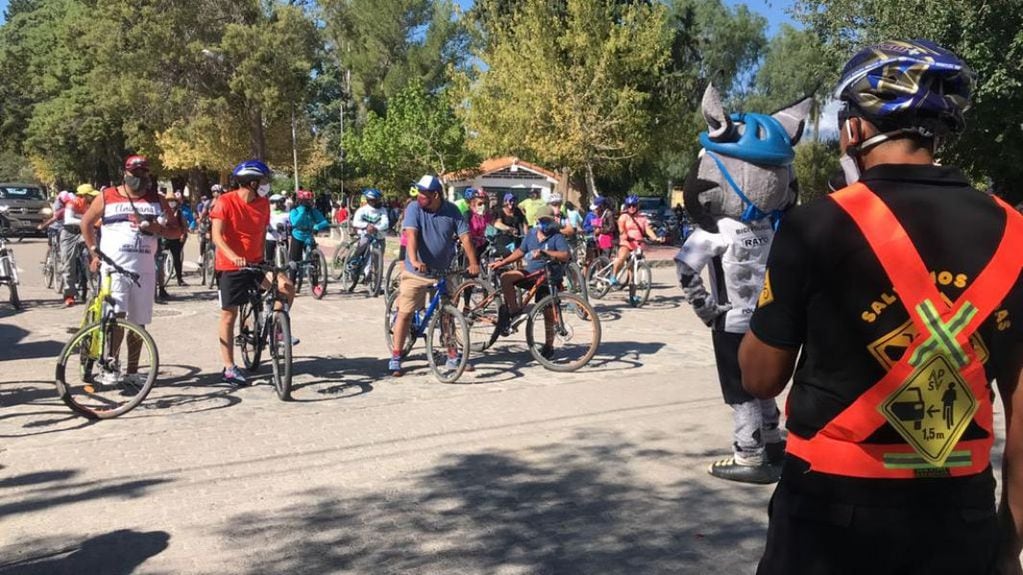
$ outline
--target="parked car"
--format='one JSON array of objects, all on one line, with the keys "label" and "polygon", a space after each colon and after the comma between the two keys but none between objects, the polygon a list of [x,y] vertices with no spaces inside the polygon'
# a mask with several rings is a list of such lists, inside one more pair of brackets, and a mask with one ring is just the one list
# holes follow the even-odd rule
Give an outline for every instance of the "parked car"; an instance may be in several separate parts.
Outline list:
[{"label": "parked car", "polygon": [[34,184],[0,183],[0,205],[8,208],[6,216],[14,233],[24,235],[36,233],[35,227],[49,218],[52,213],[45,191],[42,187]]},{"label": "parked car", "polygon": [[677,218],[664,197],[639,197],[639,211],[647,217],[653,227],[660,235],[664,235],[669,242],[673,242],[677,233]]}]

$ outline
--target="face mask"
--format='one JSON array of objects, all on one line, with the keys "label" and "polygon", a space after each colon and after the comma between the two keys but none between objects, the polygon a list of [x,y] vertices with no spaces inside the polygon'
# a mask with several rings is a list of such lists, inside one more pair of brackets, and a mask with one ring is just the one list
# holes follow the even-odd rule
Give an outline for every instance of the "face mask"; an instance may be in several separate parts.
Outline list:
[{"label": "face mask", "polygon": [[168,206],[171,208],[176,208],[178,204],[176,203],[178,202],[168,202]]},{"label": "face mask", "polygon": [[860,179],[860,170],[858,165],[856,159],[850,156],[847,152],[840,157],[840,164],[845,176],[847,185],[851,185]]},{"label": "face mask", "polygon": [[124,180],[125,186],[134,191],[138,191],[148,186],[149,178],[141,176],[136,176],[129,174],[126,175]]},{"label": "face mask", "polygon": [[257,194],[261,197],[266,197],[270,194],[271,188],[270,184],[262,184],[257,189]]},{"label": "face mask", "polygon": [[545,236],[549,237],[553,235],[558,232],[559,228],[557,222],[548,221],[544,221],[537,224],[537,229]]},{"label": "face mask", "polygon": [[479,215],[483,215],[485,212],[485,207],[481,205],[482,206],[478,206],[474,209],[475,213]]}]

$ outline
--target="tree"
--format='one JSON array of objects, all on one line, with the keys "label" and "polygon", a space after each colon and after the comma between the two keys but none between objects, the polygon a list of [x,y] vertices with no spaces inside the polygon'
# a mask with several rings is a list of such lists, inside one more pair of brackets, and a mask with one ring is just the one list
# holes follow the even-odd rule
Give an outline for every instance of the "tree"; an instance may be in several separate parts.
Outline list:
[{"label": "tree", "polygon": [[442,174],[453,168],[477,163],[478,159],[466,154],[463,126],[454,113],[446,94],[429,94],[421,83],[414,81],[389,100],[386,115],[381,117],[371,110],[360,132],[349,132],[345,138],[345,147],[350,159],[368,185],[379,185],[391,190],[401,191],[425,172]]},{"label": "tree", "polygon": [[807,203],[828,193],[828,180],[837,173],[840,168],[839,159],[840,153],[837,140],[827,140],[825,141],[805,141],[796,146],[796,156],[794,162],[794,168],[800,189],[800,203]]},{"label": "tree", "polygon": [[[797,16],[825,40],[828,49],[842,62],[861,46],[884,39],[899,38],[927,38],[958,54],[977,72],[979,81],[973,97],[973,108],[966,115],[967,129],[960,137],[944,147],[940,154],[945,163],[963,166],[976,179],[990,178],[995,188],[1011,191],[1013,201],[1023,200],[1023,190],[1014,184],[1023,178],[1023,148],[1017,144],[1023,140],[1023,77],[1018,63],[1023,59],[1023,3],[1015,1],[976,2],[972,0],[917,0],[906,2],[878,2],[874,0],[799,0],[796,4]],[[837,66],[827,80],[833,85],[839,71]]]},{"label": "tree", "polygon": [[612,170],[645,153],[650,145],[648,128],[653,119],[648,105],[652,97],[651,78],[657,78],[668,62],[672,36],[667,24],[668,11],[661,3],[621,3],[608,0],[566,0],[561,4],[537,0],[523,0],[522,6],[510,15],[508,25],[489,30],[489,41],[475,53],[479,62],[471,73],[459,75],[459,83],[467,104],[459,109],[471,134],[470,145],[483,155],[513,154],[550,163],[584,174],[589,192],[595,195],[597,171]]}]

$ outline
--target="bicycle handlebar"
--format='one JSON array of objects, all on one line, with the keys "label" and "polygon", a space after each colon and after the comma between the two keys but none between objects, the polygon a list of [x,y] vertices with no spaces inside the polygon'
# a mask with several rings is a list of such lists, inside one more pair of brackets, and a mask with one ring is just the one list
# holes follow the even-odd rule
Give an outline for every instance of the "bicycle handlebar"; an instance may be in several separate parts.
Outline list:
[{"label": "bicycle handlebar", "polygon": [[97,248],[92,252],[102,261],[113,268],[114,272],[128,277],[137,287],[141,287],[140,280],[140,274],[125,269],[119,265]]}]

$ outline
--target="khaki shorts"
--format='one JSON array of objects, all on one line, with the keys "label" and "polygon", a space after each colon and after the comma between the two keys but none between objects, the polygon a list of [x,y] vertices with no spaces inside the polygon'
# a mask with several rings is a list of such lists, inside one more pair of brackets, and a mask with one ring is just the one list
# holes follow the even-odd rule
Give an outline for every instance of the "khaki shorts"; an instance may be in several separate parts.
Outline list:
[{"label": "khaki shorts", "polygon": [[[396,304],[399,313],[406,314],[425,308],[429,290],[439,279],[419,276],[406,270],[402,271]],[[448,278],[446,290],[449,295],[453,294],[457,286]]]}]

